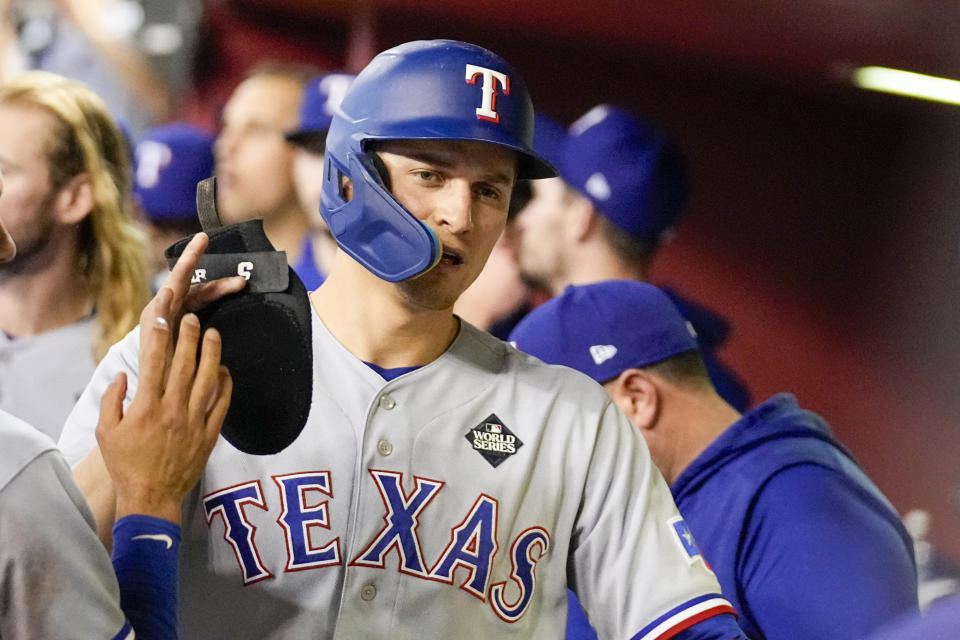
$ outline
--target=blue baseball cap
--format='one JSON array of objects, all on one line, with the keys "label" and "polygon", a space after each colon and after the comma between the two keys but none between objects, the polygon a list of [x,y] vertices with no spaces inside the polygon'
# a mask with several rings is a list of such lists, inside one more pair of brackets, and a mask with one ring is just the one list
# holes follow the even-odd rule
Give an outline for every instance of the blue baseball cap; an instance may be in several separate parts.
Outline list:
[{"label": "blue baseball cap", "polygon": [[698,348],[696,332],[663,291],[652,285],[638,281],[612,280],[578,286],[570,286],[559,296],[534,309],[515,327],[509,338],[519,349],[548,363],[564,365],[580,371],[600,383],[613,379],[629,368],[641,368]]},{"label": "blue baseball cap", "polygon": [[298,128],[286,134],[286,138],[289,142],[302,145],[312,140],[323,140],[331,124],[333,116],[355,79],[355,75],[344,73],[331,73],[317,76],[305,87],[300,107],[300,116]]},{"label": "blue baseball cap", "polygon": [[561,158],[557,165],[561,177],[588,198],[611,223],[630,236],[656,244],[664,234],[678,223],[688,198],[688,180],[685,162],[680,151],[663,130],[621,109],[607,105],[598,105],[582,116],[569,127]]},{"label": "blue baseball cap", "polygon": [[213,137],[200,129],[183,123],[174,123],[151,129],[136,146],[134,156],[134,194],[146,216],[153,222],[175,222],[183,220],[196,220],[196,184],[214,174]]},{"label": "blue baseball cap", "polygon": [[536,112],[534,118],[534,134],[533,147],[535,152],[550,163],[557,167],[562,161],[563,148],[567,138],[567,133],[566,129],[544,113]]}]

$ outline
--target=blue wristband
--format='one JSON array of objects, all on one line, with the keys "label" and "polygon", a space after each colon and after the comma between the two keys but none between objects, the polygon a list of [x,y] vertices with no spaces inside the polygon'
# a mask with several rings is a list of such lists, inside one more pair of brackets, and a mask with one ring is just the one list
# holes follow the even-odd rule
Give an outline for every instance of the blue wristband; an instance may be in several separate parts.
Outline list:
[{"label": "blue wristband", "polygon": [[177,626],[177,573],[180,538],[180,527],[166,520],[146,515],[130,515],[121,519],[114,525],[112,560],[120,588],[121,607],[136,632],[136,637],[141,640],[170,639],[174,640],[178,637]]}]

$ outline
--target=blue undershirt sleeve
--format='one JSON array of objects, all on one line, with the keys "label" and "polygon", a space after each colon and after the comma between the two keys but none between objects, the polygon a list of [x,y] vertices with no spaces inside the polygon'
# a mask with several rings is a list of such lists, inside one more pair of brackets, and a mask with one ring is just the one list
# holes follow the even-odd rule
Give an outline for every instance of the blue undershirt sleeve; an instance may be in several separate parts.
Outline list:
[{"label": "blue undershirt sleeve", "polygon": [[144,515],[131,515],[121,519],[114,525],[112,560],[119,585],[121,608],[134,628],[138,640],[174,640],[178,637],[177,624],[177,573],[180,538],[180,527],[166,520]]},{"label": "blue undershirt sleeve", "polygon": [[917,580],[912,554],[894,525],[878,511],[878,506],[842,474],[827,468],[804,464],[784,470],[768,482],[755,503],[738,571],[744,614],[752,618],[768,640],[808,640],[812,638],[848,639],[860,638],[889,621],[917,609]]}]

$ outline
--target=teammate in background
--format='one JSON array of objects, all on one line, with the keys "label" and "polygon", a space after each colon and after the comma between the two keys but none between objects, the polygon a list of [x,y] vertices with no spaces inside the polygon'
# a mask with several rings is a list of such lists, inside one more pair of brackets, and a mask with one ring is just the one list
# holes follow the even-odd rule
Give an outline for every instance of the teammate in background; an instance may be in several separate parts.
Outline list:
[{"label": "teammate in background", "polygon": [[334,113],[356,76],[343,73],[330,73],[317,76],[305,87],[300,105],[300,116],[297,128],[285,134],[287,141],[294,145],[293,174],[295,188],[302,210],[307,212],[313,231],[305,236],[300,258],[293,267],[309,292],[316,289],[323,281],[332,264],[337,246],[319,213],[326,136]]},{"label": "teammate in background", "polygon": [[[220,364],[220,339],[215,330],[205,332],[199,365],[196,358],[201,329],[195,316],[184,316],[173,353],[170,325],[178,320],[177,307],[184,298],[197,253],[204,247],[200,237],[179,263],[169,283],[140,316],[144,330],[140,355],[140,383],[130,407],[123,409],[126,379],[122,374],[113,379],[104,395],[96,436],[116,489],[116,524],[113,529],[113,567],[94,531],[92,514],[72,479],[70,471],[52,439],[20,420],[0,410],[0,567],[0,636],[5,640],[48,638],[68,639],[110,638],[121,639],[142,638],[176,638],[177,592],[176,581],[180,532],[180,502],[199,476],[215,442],[231,396],[231,377]],[[17,249],[0,218],[0,264],[13,260]]]},{"label": "teammate in background", "polygon": [[[518,181],[511,198],[511,204],[506,227],[479,276],[458,299],[454,311],[461,318],[501,339],[506,340],[514,326],[532,309],[552,296],[540,285],[530,283],[521,271],[517,257],[518,243],[516,218],[519,212],[526,208],[533,196],[532,181]],[[565,130],[544,114],[535,114],[534,150],[548,162],[555,166],[559,163],[560,149],[566,136]]]},{"label": "teammate in background", "polygon": [[[558,296],[566,286],[612,279],[648,280],[650,267],[657,250],[671,237],[688,201],[687,171],[681,152],[664,132],[622,110],[602,104],[583,115],[565,132],[559,127],[552,127],[554,137],[562,137],[561,141],[541,138],[561,177],[533,184],[533,199],[517,217],[518,256],[521,271],[530,282]],[[708,371],[720,394],[740,411],[750,406],[749,391],[743,382],[711,353],[724,342],[730,328],[723,318],[667,289],[667,293],[696,328]]]},{"label": "teammate in background", "polygon": [[236,89],[224,108],[221,128],[214,147],[218,188],[217,197],[220,214],[227,224],[262,217],[265,232],[275,248],[286,253],[288,261],[304,282],[316,280],[317,266],[303,261],[307,251],[311,251],[312,217],[317,214],[305,210],[301,205],[294,182],[294,160],[296,147],[288,142],[284,135],[298,126],[300,102],[305,89],[315,73],[311,67],[275,64],[256,67]]},{"label": "teammate in background", "polygon": [[178,240],[201,230],[196,210],[196,184],[214,174],[213,137],[193,126],[183,123],[174,123],[151,129],[137,145],[135,150],[133,191],[135,199],[145,219],[148,235],[148,264],[152,277],[152,289],[157,290],[167,277],[168,271],[164,250]]},{"label": "teammate in background", "polygon": [[[567,587],[575,587],[606,638],[743,639],[713,574],[684,544],[675,525],[681,518],[639,435],[600,387],[575,372],[546,366],[453,316],[453,303],[478,274],[504,226],[515,180],[551,176],[554,170],[531,151],[533,110],[524,81],[504,60],[477,46],[451,41],[411,42],[379,54],[358,76],[329,129],[321,210],[341,249],[324,284],[310,295],[313,391],[309,419],[291,444],[270,455],[248,455],[221,438],[185,514],[182,624],[189,637],[274,638],[561,637],[564,631]],[[60,441],[69,458],[82,457],[91,446],[96,404],[113,370],[135,377],[136,340],[131,337],[110,354],[77,405]],[[270,386],[284,382],[263,379],[263,402],[271,402]],[[260,439],[276,438],[272,424],[263,424]]]},{"label": "teammate in background", "polygon": [[149,298],[143,241],[130,215],[131,172],[128,145],[97,95],[77,82],[47,72],[29,72],[0,87],[0,168],[5,172],[6,192],[0,203],[0,217],[19,248],[16,258],[0,266],[0,407],[56,439],[69,412],[106,350],[136,325],[140,311]]},{"label": "teammate in background", "polygon": [[720,397],[709,379],[692,328],[663,292],[649,284],[627,281],[610,281],[567,288],[562,295],[533,310],[510,335],[520,349],[549,363],[570,366],[600,382],[645,438],[688,526],[678,525],[689,551],[702,554],[716,573],[725,594],[738,610],[740,625],[749,637],[759,640],[858,639],[899,616],[917,610],[917,582],[911,539],[890,504],[833,436],[822,417],[798,407],[795,397],[780,393],[742,415]]}]

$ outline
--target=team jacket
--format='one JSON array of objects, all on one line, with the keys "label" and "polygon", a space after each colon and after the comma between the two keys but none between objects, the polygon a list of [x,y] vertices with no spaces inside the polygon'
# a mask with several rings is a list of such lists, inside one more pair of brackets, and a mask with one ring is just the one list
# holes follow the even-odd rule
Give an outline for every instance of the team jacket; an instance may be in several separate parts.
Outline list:
[{"label": "team jacket", "polygon": [[884,623],[917,608],[917,583],[911,540],[890,504],[833,436],[827,424],[818,415],[799,408],[793,395],[779,394],[750,411],[712,443],[674,482],[671,489],[679,508],[721,584],[724,595],[735,605],[743,631],[754,640],[810,639],[827,640],[861,638]]},{"label": "team jacket", "polygon": [[[667,639],[698,620],[732,611],[698,552],[684,541],[682,520],[640,436],[600,387],[574,371],[541,363],[465,323],[448,351],[432,363],[387,382],[338,343],[314,314],[314,389],[308,425],[293,444],[275,456],[247,456],[221,438],[195,491],[185,501],[181,553],[181,631],[184,638],[412,638],[561,638],[565,628],[568,585],[576,590],[603,638]],[[68,421],[60,443],[69,459],[78,460],[93,444],[99,398],[117,371],[126,370],[134,393],[138,337],[136,330],[109,352]]]}]

